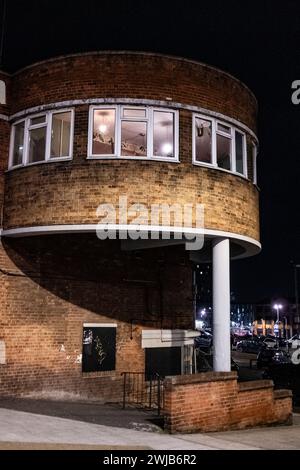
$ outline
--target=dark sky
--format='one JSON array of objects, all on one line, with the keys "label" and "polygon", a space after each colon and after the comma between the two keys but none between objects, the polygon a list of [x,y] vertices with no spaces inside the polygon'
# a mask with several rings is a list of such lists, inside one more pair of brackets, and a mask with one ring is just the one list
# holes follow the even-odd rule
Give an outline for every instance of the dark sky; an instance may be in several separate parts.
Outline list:
[{"label": "dark sky", "polygon": [[259,101],[259,128],[260,150],[258,167],[261,192],[261,233],[263,248],[261,255],[232,263],[232,289],[240,301],[254,301],[270,297],[294,296],[293,274],[290,263],[291,258],[300,264],[299,188],[300,184],[300,107],[291,103],[291,82],[300,78],[300,1],[275,2],[271,1],[182,1],[144,0],[140,1],[86,0],[51,0],[7,0],[7,17],[2,70],[13,71],[35,61],[62,54],[93,50],[144,50],[178,55],[206,62],[228,71],[242,80],[253,90]]}]

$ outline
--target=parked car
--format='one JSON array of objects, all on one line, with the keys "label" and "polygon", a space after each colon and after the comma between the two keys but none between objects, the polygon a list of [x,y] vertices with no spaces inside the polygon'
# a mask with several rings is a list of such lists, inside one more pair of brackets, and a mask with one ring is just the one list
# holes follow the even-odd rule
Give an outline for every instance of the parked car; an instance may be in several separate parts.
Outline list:
[{"label": "parked car", "polygon": [[263,344],[268,348],[275,348],[279,345],[278,344],[276,337],[272,337],[268,336],[263,340]]},{"label": "parked car", "polygon": [[300,334],[297,334],[295,335],[287,341],[288,346],[289,348],[298,349],[296,348],[300,347]]},{"label": "parked car", "polygon": [[289,355],[286,351],[279,349],[276,347],[269,348],[264,346],[258,354],[257,359],[257,368],[260,369],[264,367],[270,366],[272,364],[276,364],[280,363],[285,364],[291,363],[291,359]]},{"label": "parked car", "polygon": [[[197,373],[212,371],[213,369],[213,356],[212,354],[208,354],[203,351],[199,349],[196,352]],[[239,367],[233,359],[231,359],[231,370],[234,371],[239,371]]]},{"label": "parked car", "polygon": [[198,349],[196,348],[202,349],[206,351],[210,349],[212,346],[213,338],[212,334],[207,331],[203,330],[200,330],[200,336],[196,337],[194,341],[195,348]]},{"label": "parked car", "polygon": [[252,353],[256,354],[261,350],[263,342],[262,342],[261,338],[257,337],[258,336],[254,336],[249,338],[246,339],[246,338],[238,342],[236,346],[237,351],[245,352],[248,353]]}]

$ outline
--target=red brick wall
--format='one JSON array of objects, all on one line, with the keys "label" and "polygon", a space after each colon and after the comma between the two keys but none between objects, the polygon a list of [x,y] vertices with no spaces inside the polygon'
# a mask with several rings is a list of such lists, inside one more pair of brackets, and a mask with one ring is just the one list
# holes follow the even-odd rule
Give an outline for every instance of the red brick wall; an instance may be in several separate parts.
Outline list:
[{"label": "red brick wall", "polygon": [[127,195],[129,204],[140,202],[150,209],[151,204],[194,204],[205,204],[205,228],[238,233],[259,240],[259,220],[258,191],[251,181],[225,172],[192,165],[192,112],[180,111],[180,164],[175,163],[128,160],[86,160],[87,150],[88,106],[76,107],[75,124],[74,155],[73,162],[43,164],[14,170],[6,174],[5,229],[40,225],[98,223],[99,219],[96,215],[96,210],[99,204],[106,202],[118,205],[120,195]]},{"label": "red brick wall", "polygon": [[238,80],[221,71],[199,63],[160,55],[137,53],[124,53],[112,52],[63,57],[40,63],[22,70],[13,76],[12,87],[12,113],[31,107],[65,100],[112,97],[125,97],[145,99],[165,100],[169,98],[176,102],[198,106],[222,113],[239,120],[255,130],[257,107],[256,100],[246,87]]},{"label": "red brick wall", "polygon": [[[251,181],[220,171],[192,165],[192,111],[180,110],[179,164],[130,160],[118,161],[87,161],[88,105],[75,106],[74,158],[70,162],[46,164],[14,170],[6,175],[5,228],[25,227],[37,225],[97,223],[96,209],[101,202],[118,203],[119,194],[126,194],[131,202],[143,203],[148,207],[154,203],[205,204],[205,228],[238,233],[259,240],[259,218],[258,193]],[[11,77],[12,84],[10,93],[11,113],[31,107],[67,100],[103,98],[107,97],[164,100],[168,97],[174,102],[206,108],[237,119],[255,130],[257,105],[252,93],[239,81],[225,73],[208,66],[190,61],[152,54],[114,53],[100,53],[58,58],[28,67]],[[249,175],[251,175],[251,156],[249,156]]]},{"label": "red brick wall", "polygon": [[[176,248],[149,250],[141,252],[121,252],[117,243],[99,241],[95,236],[70,236],[36,237],[30,239],[2,240],[3,245],[0,249],[0,288],[4,289],[0,306],[0,339],[5,339],[7,355],[7,365],[0,365],[0,395],[22,395],[27,394],[60,396],[65,393],[107,401],[120,400],[122,392],[120,373],[124,371],[144,371],[145,354],[141,346],[141,330],[147,328],[193,328],[192,276],[190,264],[183,249]],[[82,330],[84,322],[93,323],[117,323],[116,372],[81,373],[81,364],[76,361],[82,350]],[[161,288],[157,281],[161,277]]]},{"label": "red brick wall", "polygon": [[182,376],[165,379],[164,408],[166,429],[173,433],[178,432],[198,432],[221,431],[231,429],[240,429],[262,425],[290,423],[292,418],[292,404],[291,391],[273,391],[273,381],[261,380],[237,384],[236,373],[218,373],[214,372],[198,374],[191,376]]},{"label": "red brick wall", "polygon": [[[7,349],[7,364],[0,367],[0,394],[49,393],[67,392],[110,400],[120,397],[121,385],[119,374],[126,369],[138,371],[144,369],[144,353],[141,349],[141,328],[193,328],[193,304],[190,265],[183,248],[172,247],[124,254],[116,243],[100,243],[93,235],[67,236],[37,237],[31,239],[3,240],[0,249],[0,337],[5,340]],[[258,208],[258,192],[251,182],[233,175],[192,165],[192,112],[180,110],[180,164],[140,161],[87,161],[88,105],[79,105],[75,110],[74,160],[69,162],[37,165],[5,173],[5,203],[4,228],[38,225],[96,223],[95,210],[101,202],[115,202],[119,194],[128,194],[129,202],[154,203],[204,203],[206,207],[206,227],[239,233],[259,239]],[[256,103],[251,93],[238,81],[218,70],[192,62],[153,55],[111,53],[87,55],[57,59],[27,68],[11,77],[8,99],[13,113],[32,107],[65,100],[113,97],[164,100],[168,97],[174,102],[203,107],[237,119],[256,130]],[[117,371],[113,373],[83,375],[77,358],[81,351],[83,322],[117,322]],[[8,122],[0,120],[0,207],[4,189],[3,171],[7,168],[9,129]],[[0,113],[8,112],[8,107],[1,107]]]}]

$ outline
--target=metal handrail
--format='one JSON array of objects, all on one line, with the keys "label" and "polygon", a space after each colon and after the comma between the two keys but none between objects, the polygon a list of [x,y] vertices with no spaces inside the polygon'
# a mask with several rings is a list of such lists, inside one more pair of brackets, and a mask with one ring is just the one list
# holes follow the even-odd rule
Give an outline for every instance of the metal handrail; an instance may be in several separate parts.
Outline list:
[{"label": "metal handrail", "polygon": [[123,384],[123,409],[125,409],[127,403],[131,403],[151,409],[157,408],[158,416],[161,414],[163,395],[163,378],[157,373],[149,376],[148,381],[145,377],[145,372],[131,372],[122,372],[120,375],[124,377]]}]

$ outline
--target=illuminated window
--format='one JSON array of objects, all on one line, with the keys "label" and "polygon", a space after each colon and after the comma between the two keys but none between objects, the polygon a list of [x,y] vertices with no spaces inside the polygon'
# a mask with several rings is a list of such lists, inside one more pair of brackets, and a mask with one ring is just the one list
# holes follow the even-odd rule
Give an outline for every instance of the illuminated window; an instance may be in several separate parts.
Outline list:
[{"label": "illuminated window", "polygon": [[52,115],[51,138],[51,147],[50,158],[54,158],[69,157],[71,153],[70,145],[71,141],[71,128],[72,112],[63,112],[61,113],[56,113]]},{"label": "illuminated window", "polygon": [[23,157],[24,143],[24,139],[25,121],[22,121],[14,126],[13,129],[13,136],[12,157],[12,166],[17,166],[22,165]]},{"label": "illuminated window", "polygon": [[4,81],[2,80],[0,80],[0,104],[5,105],[6,103],[6,85]]},{"label": "illuminated window", "polygon": [[177,141],[178,137],[176,132],[177,114],[174,110],[156,109],[150,107],[126,106],[119,106],[92,106],[90,112],[89,147],[88,158],[145,158],[149,159],[178,160],[177,149],[178,148]]},{"label": "illuminated window", "polygon": [[23,165],[45,162],[57,159],[68,159],[72,158],[72,150],[74,114],[72,110],[64,110],[62,111],[48,112],[38,115],[29,117],[13,125],[11,139],[9,169]]},{"label": "illuminated window", "polygon": [[228,170],[232,169],[231,163],[232,149],[232,143],[231,128],[222,124],[218,123],[217,126],[217,166],[224,169]]},{"label": "illuminated window", "polygon": [[174,112],[160,111],[154,110],[153,129],[153,155],[155,156],[164,158],[165,157],[174,158]]},{"label": "illuminated window", "polygon": [[121,138],[120,136],[121,144],[120,155],[123,157],[148,157],[148,128],[149,120],[146,108],[129,108],[123,108],[121,114],[120,130]]},{"label": "illuminated window", "polygon": [[240,132],[236,130],[235,133],[235,156],[236,172],[243,174],[247,172],[246,164],[246,160],[245,156],[246,148],[245,135]]},{"label": "illuminated window", "polygon": [[93,134],[92,155],[115,155],[115,142],[116,124],[115,126],[116,118],[116,109],[105,108],[101,109],[95,109],[93,113]]},{"label": "illuminated window", "polygon": [[200,162],[211,164],[212,162],[212,121],[196,117],[195,120],[195,125],[194,129],[195,133],[195,161]]},{"label": "illuminated window", "polygon": [[257,150],[257,146],[254,142],[252,145],[252,155],[253,173],[253,183],[256,184],[257,184]]},{"label": "illuminated window", "polygon": [[34,163],[39,162],[45,160],[46,156],[46,138],[47,128],[46,115],[45,115],[30,119],[29,128],[29,134],[28,147],[29,147],[28,154],[28,163]]},{"label": "illuminated window", "polygon": [[224,122],[202,115],[194,115],[193,120],[193,163],[197,165],[209,165],[215,168],[233,172],[248,177],[247,160],[246,134],[232,125],[228,125]]},{"label": "illuminated window", "polygon": [[121,156],[147,156],[147,122],[130,121],[126,121],[122,120],[121,125]]}]

